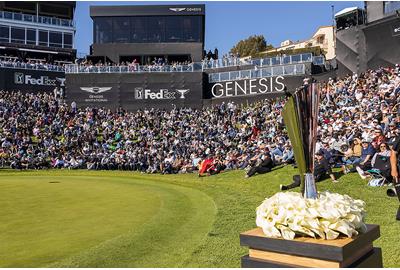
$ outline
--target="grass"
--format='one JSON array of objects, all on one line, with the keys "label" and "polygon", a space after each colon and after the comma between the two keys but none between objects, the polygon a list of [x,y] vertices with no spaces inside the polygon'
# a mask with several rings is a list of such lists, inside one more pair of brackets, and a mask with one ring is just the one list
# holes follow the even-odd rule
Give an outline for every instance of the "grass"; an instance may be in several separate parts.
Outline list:
[{"label": "grass", "polygon": [[[199,179],[195,174],[179,175],[148,175],[129,172],[67,171],[30,171],[24,172],[0,171],[0,267],[240,267],[240,257],[247,253],[247,249],[239,245],[239,233],[255,227],[255,209],[265,198],[277,192],[281,183],[289,183],[296,172],[292,167],[285,167],[264,175],[260,175],[244,180],[242,171],[234,171]],[[400,236],[398,232],[400,225],[394,218],[398,205],[398,200],[386,196],[386,188],[367,187],[365,181],[352,174],[340,177],[340,183],[334,184],[329,181],[318,183],[318,189],[346,194],[367,201],[367,222],[379,224],[381,228],[381,238],[374,243],[383,248],[384,267],[400,267],[400,261]]]}]

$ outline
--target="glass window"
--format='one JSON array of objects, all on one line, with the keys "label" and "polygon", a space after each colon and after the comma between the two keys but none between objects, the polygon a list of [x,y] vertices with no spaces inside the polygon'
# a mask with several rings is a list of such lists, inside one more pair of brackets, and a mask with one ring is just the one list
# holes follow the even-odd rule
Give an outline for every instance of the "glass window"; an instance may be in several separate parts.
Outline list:
[{"label": "glass window", "polygon": [[9,27],[7,26],[0,26],[0,41],[5,42],[9,42]]},{"label": "glass window", "polygon": [[94,42],[97,43],[142,43],[177,42],[203,42],[202,17],[200,16],[137,16],[135,17],[100,17],[94,18]]},{"label": "glass window", "polygon": [[44,46],[48,46],[48,31],[39,31],[39,45]]},{"label": "glass window", "polygon": [[11,42],[16,43],[25,43],[25,30],[26,29],[22,28],[11,27]]},{"label": "glass window", "polygon": [[147,24],[147,31],[148,35],[147,36],[148,42],[156,42],[156,43],[165,41],[165,17],[148,17]]},{"label": "glass window", "polygon": [[183,29],[182,24],[183,26],[183,21],[182,17],[178,16],[169,16],[171,17],[166,17],[166,41],[169,42],[181,42],[183,38]]},{"label": "glass window", "polygon": [[36,30],[34,29],[27,29],[27,44],[30,44],[35,45],[36,43]]},{"label": "glass window", "polygon": [[148,42],[147,41],[146,21],[146,17],[134,17],[132,18],[131,19],[131,24],[132,28],[131,37],[131,42],[136,43]]},{"label": "glass window", "polygon": [[68,33],[64,33],[64,48],[72,48],[73,42],[73,38],[72,34]]},{"label": "glass window", "polygon": [[390,13],[396,12],[395,11],[400,9],[400,1],[385,1],[384,4],[384,12],[385,14]]},{"label": "glass window", "polygon": [[113,43],[129,43],[130,41],[130,22],[129,17],[114,17],[113,20],[112,24],[113,28],[112,27],[113,37]]},{"label": "glass window", "polygon": [[183,38],[185,42],[200,42],[202,38],[201,23],[201,17],[199,16],[182,16],[183,23],[182,28],[183,26]]},{"label": "glass window", "polygon": [[112,18],[110,17],[100,17],[94,19],[94,37],[95,43],[101,43],[99,44],[106,43],[111,43],[112,41]]},{"label": "glass window", "polygon": [[49,32],[49,46],[52,47],[62,47],[62,33],[60,32]]}]

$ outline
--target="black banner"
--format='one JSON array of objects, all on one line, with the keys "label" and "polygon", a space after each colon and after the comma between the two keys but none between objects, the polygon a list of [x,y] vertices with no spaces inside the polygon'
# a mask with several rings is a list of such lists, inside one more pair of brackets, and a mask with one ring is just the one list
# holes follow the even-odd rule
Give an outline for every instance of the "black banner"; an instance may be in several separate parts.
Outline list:
[{"label": "black banner", "polygon": [[176,72],[174,73],[134,73],[124,74],[120,73],[84,74],[67,74],[66,98],[68,103],[75,101],[79,107],[104,107],[114,109],[121,107],[130,111],[147,108],[162,108],[169,109],[175,107],[184,107],[201,108],[203,95],[203,74],[200,72]]},{"label": "black banner", "polygon": [[56,87],[61,88],[65,88],[65,74],[62,72],[57,72],[42,70],[17,69],[11,68],[0,68],[0,89],[8,91],[18,91],[34,93],[43,92],[52,92]]}]

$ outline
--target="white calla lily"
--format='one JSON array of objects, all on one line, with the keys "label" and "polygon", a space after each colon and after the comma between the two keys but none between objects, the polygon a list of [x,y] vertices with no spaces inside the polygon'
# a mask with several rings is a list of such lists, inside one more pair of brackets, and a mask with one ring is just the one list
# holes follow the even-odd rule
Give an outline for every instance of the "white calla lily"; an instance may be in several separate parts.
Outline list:
[{"label": "white calla lily", "polygon": [[263,203],[257,208],[256,213],[257,214],[256,221],[257,226],[262,228],[264,234],[268,237],[282,237],[285,239],[294,239],[296,235],[307,235],[311,237],[319,237],[325,239],[336,239],[341,234],[351,237],[366,230],[366,226],[364,222],[365,212],[365,203],[361,200],[354,200],[349,196],[326,192],[319,193],[319,198],[315,200],[303,198],[301,194],[296,192],[280,192],[269,198],[265,199]]}]

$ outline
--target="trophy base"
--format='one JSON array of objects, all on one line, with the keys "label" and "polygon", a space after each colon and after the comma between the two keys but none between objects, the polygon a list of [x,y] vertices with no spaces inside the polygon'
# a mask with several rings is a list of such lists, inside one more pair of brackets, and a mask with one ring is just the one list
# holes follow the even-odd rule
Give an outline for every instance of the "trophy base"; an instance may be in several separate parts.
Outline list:
[{"label": "trophy base", "polygon": [[373,248],[373,241],[380,237],[379,225],[367,225],[367,231],[353,238],[348,238],[344,237],[333,240],[316,239],[307,237],[299,237],[292,240],[287,240],[279,238],[269,238],[264,235],[261,228],[254,229],[240,234],[240,245],[249,247],[249,255],[243,256],[241,261],[243,267],[249,268],[270,267],[283,267],[288,268],[301,267],[336,268],[353,267],[360,268],[373,267],[371,268],[383,267],[381,248]]}]

